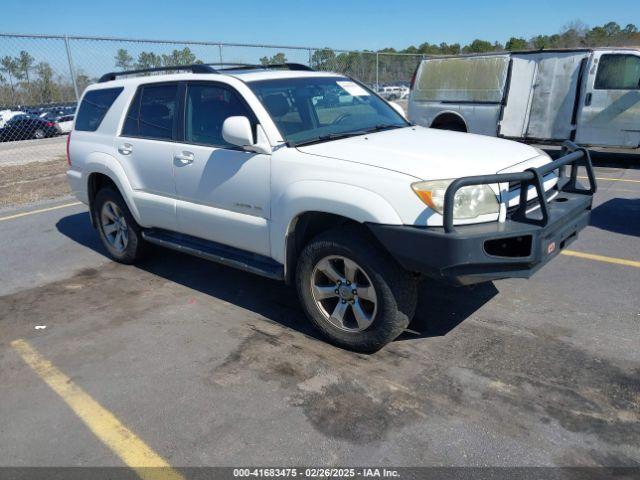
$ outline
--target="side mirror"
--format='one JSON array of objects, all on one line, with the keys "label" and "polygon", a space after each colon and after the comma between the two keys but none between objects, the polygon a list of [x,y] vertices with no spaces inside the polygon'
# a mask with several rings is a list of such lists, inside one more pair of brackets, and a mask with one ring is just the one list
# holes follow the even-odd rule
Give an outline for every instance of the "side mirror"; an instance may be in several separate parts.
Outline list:
[{"label": "side mirror", "polygon": [[266,154],[271,154],[271,148],[260,125],[257,126],[257,133],[258,141],[255,143],[251,124],[248,118],[243,116],[233,116],[228,118],[223,122],[222,131],[223,139],[230,144],[241,147],[246,150]]},{"label": "side mirror", "polygon": [[233,145],[241,147],[247,147],[254,144],[253,134],[250,122],[248,118],[243,116],[234,116],[226,119],[223,124],[222,129],[222,135],[225,141]]},{"label": "side mirror", "polygon": [[407,118],[405,111],[400,105],[394,102],[390,101],[391,102],[388,102],[390,106],[406,120]]}]

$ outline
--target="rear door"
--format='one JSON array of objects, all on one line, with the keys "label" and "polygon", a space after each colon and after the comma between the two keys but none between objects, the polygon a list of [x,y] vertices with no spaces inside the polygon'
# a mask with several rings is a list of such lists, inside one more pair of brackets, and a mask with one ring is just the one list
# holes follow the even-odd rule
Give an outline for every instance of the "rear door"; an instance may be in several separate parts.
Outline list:
[{"label": "rear door", "polygon": [[581,109],[578,119],[576,142],[586,145],[634,148],[640,146],[640,52],[634,51],[623,52],[617,51],[595,51],[593,55],[586,83],[586,88],[581,100]]},{"label": "rear door", "polygon": [[130,105],[123,127],[121,135],[115,139],[119,159],[134,189],[134,200],[139,211],[142,222],[145,226],[176,230],[176,214],[175,185],[173,171],[173,154],[175,142],[177,138],[178,114],[178,82],[170,83],[152,83],[140,86]]},{"label": "rear door", "polygon": [[536,140],[563,140],[571,138],[575,127],[575,109],[581,81],[581,72],[588,52],[569,52],[514,54],[512,58],[511,77],[499,133],[502,137]]},{"label": "rear door", "polygon": [[527,128],[535,78],[537,70],[537,61],[530,55],[525,55],[519,56],[513,55],[511,59],[509,84],[507,86],[507,93],[501,119],[499,125],[498,135],[503,137],[520,139],[525,137]]},{"label": "rear door", "polygon": [[583,59],[587,58],[588,52],[566,52],[540,53],[538,58],[536,75],[527,128],[526,138],[532,140],[554,140],[561,141],[572,138],[573,131],[575,130],[574,113],[576,106]]}]

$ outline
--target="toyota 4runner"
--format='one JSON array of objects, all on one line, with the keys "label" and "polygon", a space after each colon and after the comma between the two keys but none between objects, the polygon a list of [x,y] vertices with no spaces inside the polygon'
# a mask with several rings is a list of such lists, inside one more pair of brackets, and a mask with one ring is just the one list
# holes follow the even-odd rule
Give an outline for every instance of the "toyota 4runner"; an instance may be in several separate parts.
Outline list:
[{"label": "toyota 4runner", "polygon": [[[73,193],[90,208],[90,218],[111,258],[121,263],[135,263],[150,242],[295,285],[305,313],[321,333],[335,345],[359,351],[376,351],[404,331],[414,314],[419,276],[426,276],[465,285],[508,277],[529,277],[575,238],[588,223],[596,185],[588,153],[566,141],[564,156],[554,161],[541,150],[516,142],[482,136],[424,128],[408,123],[398,105],[388,103],[362,84],[341,74],[315,71],[298,64],[263,66],[208,64],[106,74],[84,93],[68,143],[68,177]],[[589,180],[586,189],[578,180],[578,169],[583,167]]]}]

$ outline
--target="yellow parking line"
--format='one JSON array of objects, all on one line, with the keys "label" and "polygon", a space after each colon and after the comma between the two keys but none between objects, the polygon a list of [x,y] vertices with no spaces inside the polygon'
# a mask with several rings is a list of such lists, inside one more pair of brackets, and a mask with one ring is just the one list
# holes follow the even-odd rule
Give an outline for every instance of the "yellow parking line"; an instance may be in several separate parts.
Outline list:
[{"label": "yellow parking line", "polygon": [[597,261],[627,266],[638,268],[640,268],[640,261],[631,260],[614,257],[605,256],[594,254],[586,253],[570,250],[562,250],[560,254],[576,257]]},{"label": "yellow parking line", "polygon": [[50,362],[39,354],[30,344],[22,339],[12,341],[11,344],[28,366],[53,390],[58,394],[73,411],[102,442],[114,452],[124,463],[135,471],[140,478],[147,480],[165,479],[178,480],[184,480],[182,476],[144,442],[125,426],[110,412],[103,407]]},{"label": "yellow parking line", "polygon": [[[603,177],[596,177],[596,180],[603,181],[616,181],[621,182],[636,183],[640,183],[640,180],[628,179],[615,178]],[[583,179],[588,179],[588,177],[584,176],[578,176],[578,178]]]},{"label": "yellow parking line", "polygon": [[41,209],[25,212],[4,217],[0,217],[0,221],[9,220],[22,217],[36,214],[50,211],[64,208],[79,205],[82,203],[80,202],[74,202],[70,203]]}]

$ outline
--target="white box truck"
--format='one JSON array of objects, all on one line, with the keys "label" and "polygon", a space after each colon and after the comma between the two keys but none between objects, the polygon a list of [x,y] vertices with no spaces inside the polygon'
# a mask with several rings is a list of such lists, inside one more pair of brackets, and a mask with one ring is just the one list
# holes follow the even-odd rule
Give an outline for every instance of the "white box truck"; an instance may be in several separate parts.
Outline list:
[{"label": "white box truck", "polygon": [[423,60],[418,66],[412,85],[408,107],[408,117],[414,123],[425,126],[501,137],[535,143],[556,144],[569,139],[582,146],[636,149],[640,148],[640,49],[626,48],[599,48],[595,49],[553,50],[437,57]]}]

